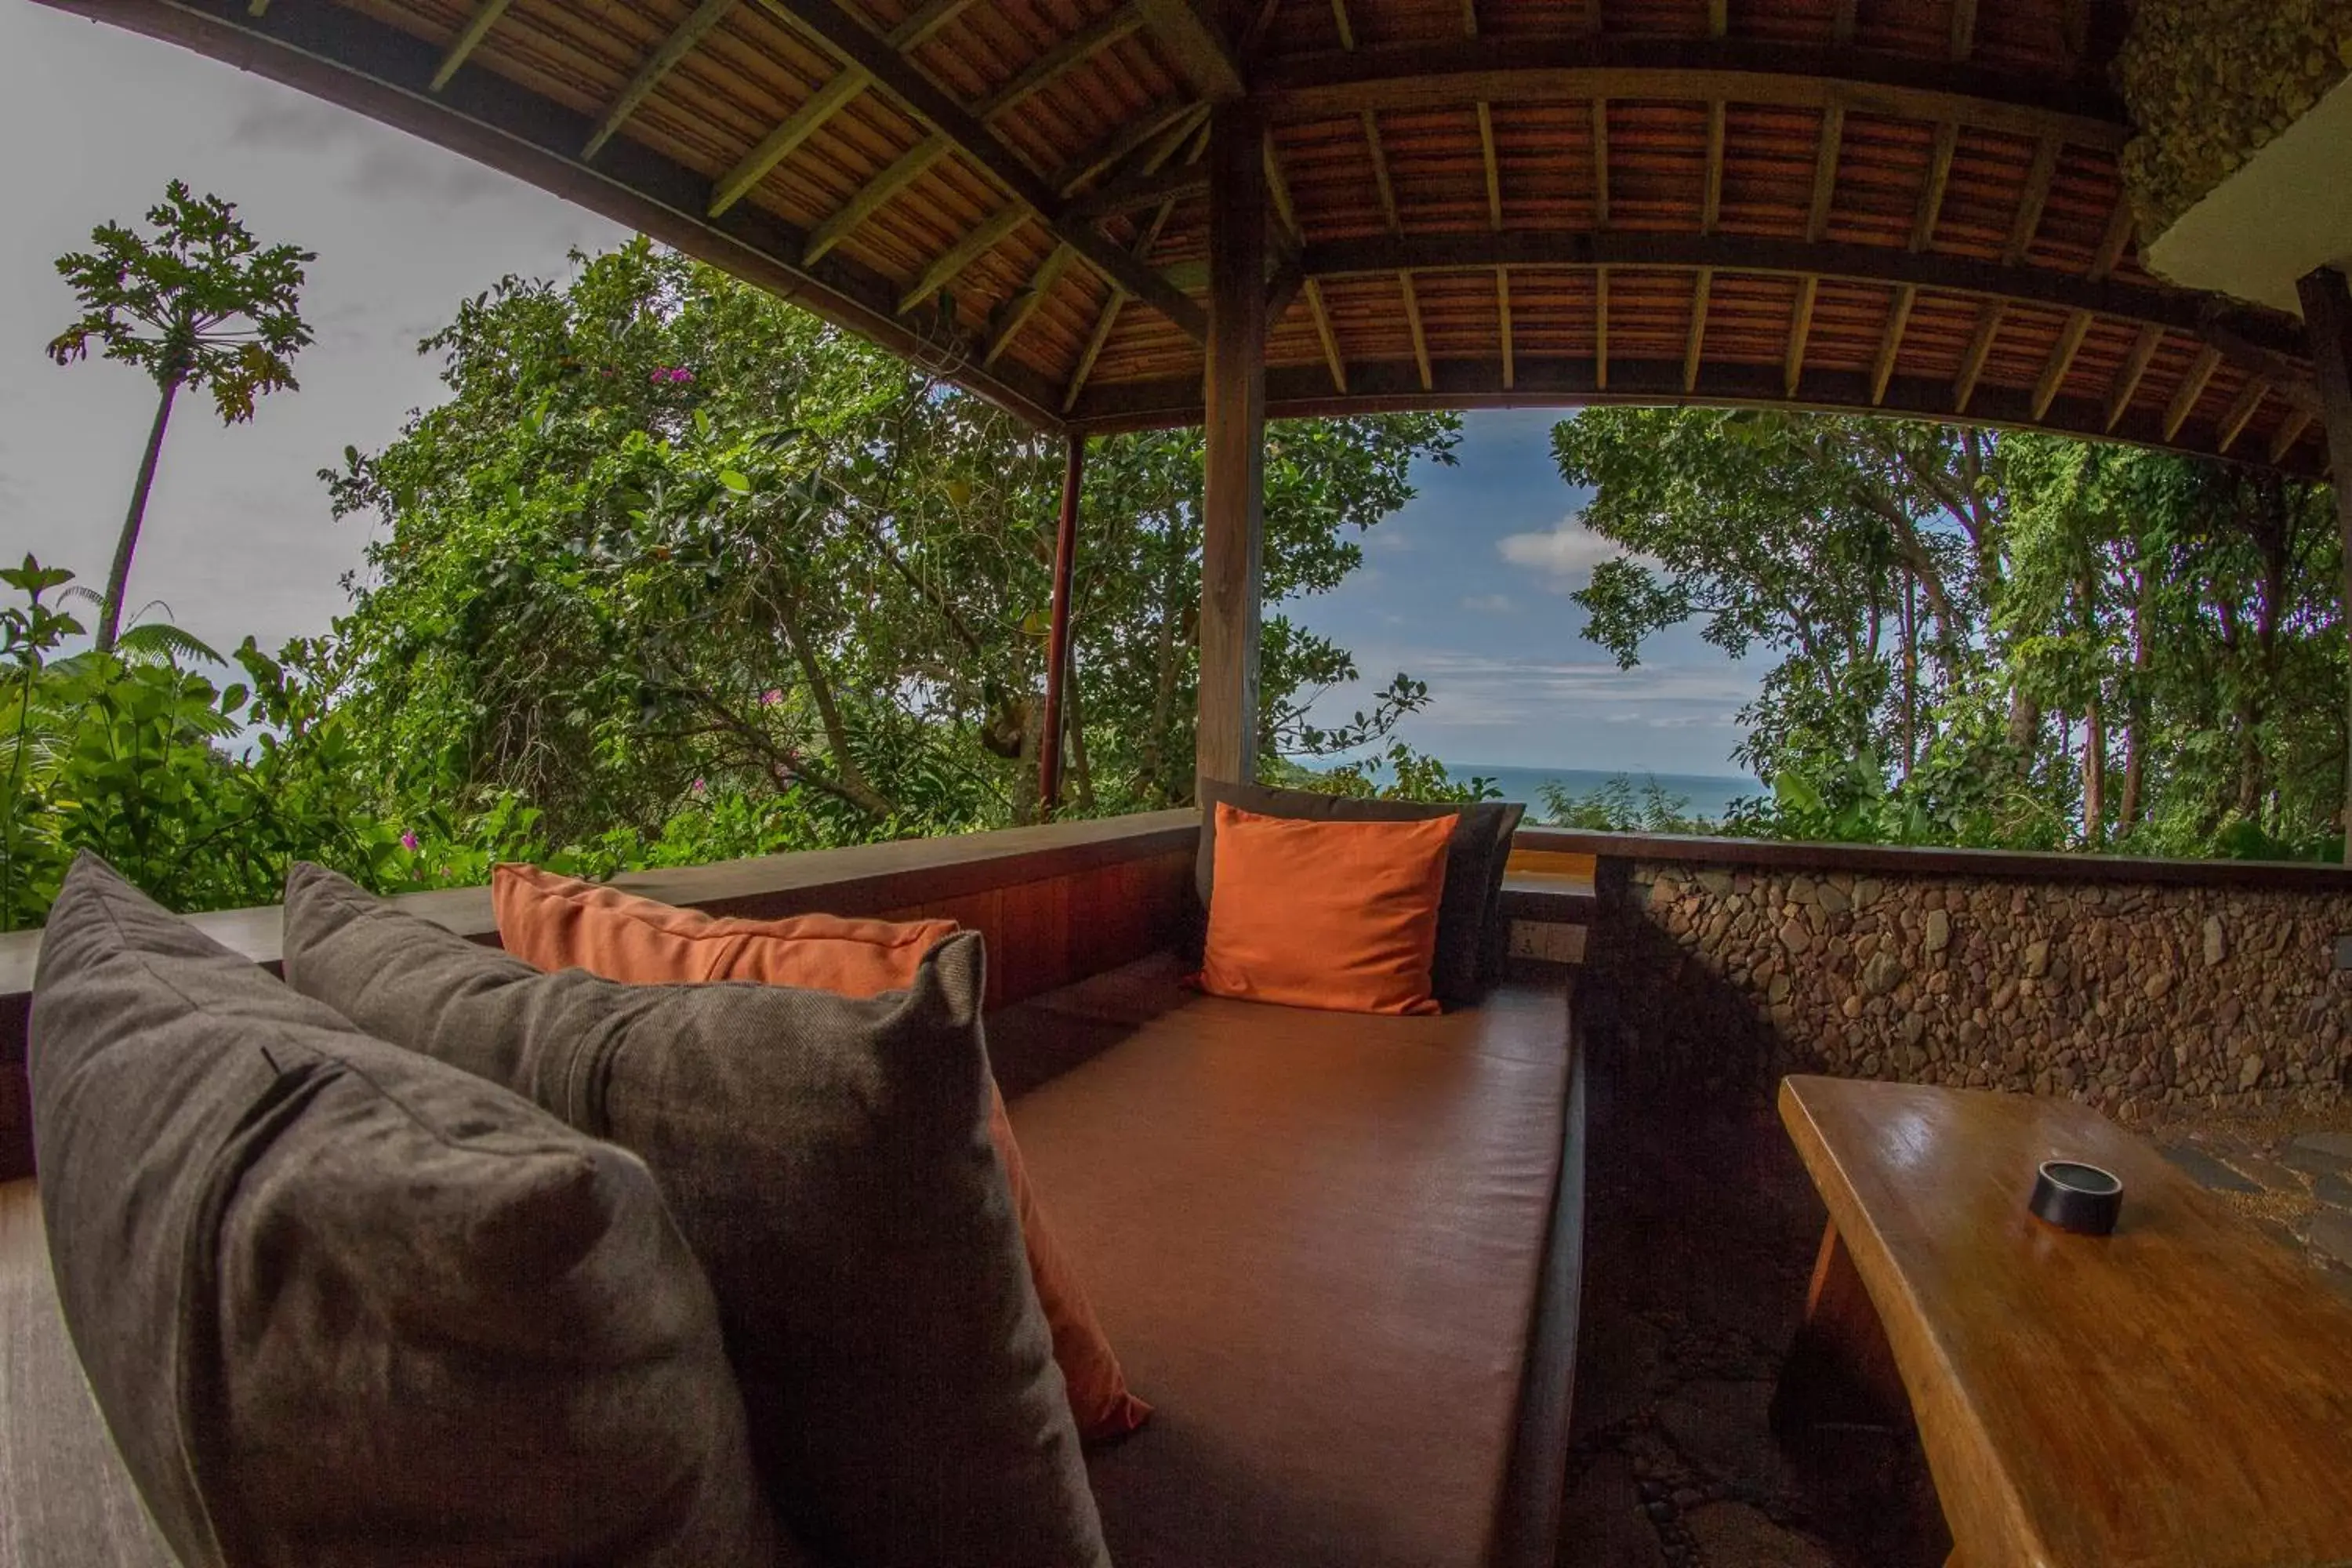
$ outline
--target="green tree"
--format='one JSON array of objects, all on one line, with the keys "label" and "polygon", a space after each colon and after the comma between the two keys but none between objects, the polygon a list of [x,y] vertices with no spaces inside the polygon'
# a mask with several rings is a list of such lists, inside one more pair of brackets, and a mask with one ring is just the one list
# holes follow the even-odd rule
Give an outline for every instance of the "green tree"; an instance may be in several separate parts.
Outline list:
[{"label": "green tree", "polygon": [[111,222],[92,230],[92,248],[58,258],[57,268],[78,294],[82,315],[47,345],[47,355],[60,366],[86,358],[94,341],[104,357],[144,371],[158,389],[157,405],[103,594],[94,641],[101,653],[116,645],[129,576],[174,399],[182,388],[209,391],[225,425],[250,419],[259,396],[296,386],[290,361],[312,339],[297,309],[306,265],[316,257],[289,244],[262,247],[236,217],[235,205],[213,195],[196,197],[176,179],[146,216],[152,236]]}]

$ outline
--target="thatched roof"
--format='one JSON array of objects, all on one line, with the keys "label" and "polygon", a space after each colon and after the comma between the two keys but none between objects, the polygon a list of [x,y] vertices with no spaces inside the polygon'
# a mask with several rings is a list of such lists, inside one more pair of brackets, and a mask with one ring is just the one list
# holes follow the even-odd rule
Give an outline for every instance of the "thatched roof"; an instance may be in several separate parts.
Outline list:
[{"label": "thatched roof", "polygon": [[184,42],[456,147],[763,283],[1054,428],[1111,428],[1200,417],[1209,103],[1246,94],[1263,113],[1276,237],[1266,401],[1270,413],[1676,401],[1906,412],[2102,435],[2316,470],[2324,465],[2311,373],[2291,318],[2163,286],[2139,268],[2116,163],[2130,132],[2106,77],[2128,16],[2114,0],[60,0],[69,8]]}]

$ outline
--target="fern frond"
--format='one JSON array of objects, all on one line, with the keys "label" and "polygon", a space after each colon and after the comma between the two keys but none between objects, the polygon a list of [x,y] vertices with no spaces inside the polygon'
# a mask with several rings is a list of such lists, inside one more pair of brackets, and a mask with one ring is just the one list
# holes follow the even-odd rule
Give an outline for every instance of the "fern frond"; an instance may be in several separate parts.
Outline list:
[{"label": "fern frond", "polygon": [[128,661],[164,663],[199,662],[218,665],[226,663],[223,657],[201,639],[167,621],[152,621],[131,626],[121,633],[114,651]]}]

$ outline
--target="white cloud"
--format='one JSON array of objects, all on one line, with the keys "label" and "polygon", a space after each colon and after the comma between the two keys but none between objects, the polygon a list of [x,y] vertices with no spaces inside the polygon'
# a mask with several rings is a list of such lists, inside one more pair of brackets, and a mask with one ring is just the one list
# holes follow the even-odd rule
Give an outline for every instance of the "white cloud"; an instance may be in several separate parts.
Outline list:
[{"label": "white cloud", "polygon": [[1499,615],[1515,613],[1518,606],[1508,595],[1501,594],[1466,596],[1461,602],[1461,608],[1477,614]]},{"label": "white cloud", "polygon": [[1548,531],[1507,535],[1497,542],[1497,552],[1507,563],[1528,570],[1541,579],[1541,585],[1554,592],[1567,593],[1586,585],[1598,564],[1628,554],[1622,546],[1585,526],[1580,511],[1565,515]]}]

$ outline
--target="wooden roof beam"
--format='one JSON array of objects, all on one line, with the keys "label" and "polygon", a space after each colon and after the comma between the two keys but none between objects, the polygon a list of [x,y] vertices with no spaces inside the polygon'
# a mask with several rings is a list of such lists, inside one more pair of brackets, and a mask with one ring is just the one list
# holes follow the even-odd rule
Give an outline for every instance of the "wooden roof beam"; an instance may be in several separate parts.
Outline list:
[{"label": "wooden roof beam", "polygon": [[1056,245],[1025,289],[1012,298],[1001,312],[982,363],[984,367],[992,365],[1003,355],[1055,288],[1076,255],[1067,245]]},{"label": "wooden roof beam", "polygon": [[1965,62],[1974,53],[1978,6],[1978,0],[1954,0],[1949,29],[1949,55],[1955,62]]},{"label": "wooden roof beam", "polygon": [[1832,42],[1841,47],[1851,46],[1855,39],[1858,8],[1857,0],[1836,0],[1832,26]]},{"label": "wooden roof beam", "polygon": [[848,64],[864,69],[910,114],[947,138],[954,148],[1015,199],[1029,205],[1061,241],[1070,244],[1087,265],[1168,318],[1196,342],[1206,339],[1206,314],[1201,306],[1174,289],[1090,224],[1066,214],[1064,193],[1054,188],[1011,148],[910,62],[887,40],[873,32],[835,0],[757,0],[760,5],[809,36]]},{"label": "wooden roof beam", "polygon": [[1701,233],[1712,237],[1719,222],[1725,163],[1727,105],[1717,99],[1709,103],[1706,157],[1703,187]]},{"label": "wooden roof beam", "polygon": [[2135,237],[2136,220],[2128,195],[2119,192],[2086,277],[2093,282],[2103,281],[2113,273]]},{"label": "wooden roof beam", "polygon": [[1255,58],[1280,9],[1282,0],[1261,0],[1255,13],[1239,42],[1239,52],[1244,58]]},{"label": "wooden roof beam", "polygon": [[2209,344],[2201,347],[2166,408],[2162,427],[2164,438],[2168,443],[2174,439],[2222,362],[2222,357],[2219,350]]},{"label": "wooden roof beam", "polygon": [[2070,313],[2035,387],[2032,406],[2035,421],[2042,419],[2062,387],[2094,318],[2089,311],[2079,310]]},{"label": "wooden roof beam", "polygon": [[832,117],[874,83],[871,74],[853,65],[828,80],[715,184],[708,208],[709,216],[719,216],[757,186],[765,176],[819,130]]},{"label": "wooden roof beam", "polygon": [[946,136],[935,134],[925,139],[891,163],[859,190],[842,207],[812,232],[803,252],[803,266],[813,266],[951,150]]},{"label": "wooden roof beam", "polygon": [[1168,51],[1196,96],[1204,100],[1218,101],[1244,95],[1244,83],[1239,59],[1216,22],[1204,13],[1196,0],[1136,0],[1152,34]]},{"label": "wooden roof beam", "polygon": [[1499,337],[1503,385],[1507,391],[1512,389],[1516,381],[1515,329],[1512,309],[1508,268],[1499,268],[1496,271]]},{"label": "wooden roof beam", "polygon": [[1332,13],[1340,45],[1343,50],[1354,51],[1356,44],[1351,20],[1346,0],[1330,0]]},{"label": "wooden roof beam", "polygon": [[1035,58],[972,107],[971,112],[984,123],[997,120],[1054,80],[1102,50],[1142,29],[1147,18],[1145,0],[1131,0],[1063,38]]},{"label": "wooden roof beam", "polygon": [[1607,388],[1609,356],[1609,273],[1606,268],[1597,268],[1594,276],[1596,301],[1595,306],[1596,342],[1594,358],[1594,373],[1596,387],[1603,390]]},{"label": "wooden roof beam", "polygon": [[903,53],[917,47],[971,7],[977,0],[926,0],[902,24],[888,34],[887,41],[893,49]]},{"label": "wooden roof beam", "polygon": [[1303,289],[1327,365],[1337,391],[1344,395],[1348,389],[1347,367],[1339,349],[1318,280],[1310,278],[1304,280]]},{"label": "wooden roof beam", "polygon": [[2150,324],[2142,326],[2110,390],[2105,405],[2104,429],[2112,432],[2126,414],[2166,333],[2161,326]]},{"label": "wooden roof beam", "polygon": [[2274,466],[2281,465],[2313,422],[2314,416],[2304,408],[2291,405],[2286,411],[2267,449],[2267,459]]},{"label": "wooden roof beam", "polygon": [[[456,36],[445,52],[430,81],[428,90],[437,94],[446,86],[509,7],[511,0],[482,0]],[[249,14],[258,16],[266,13],[255,12]]]},{"label": "wooden roof beam", "polygon": [[1897,359],[1909,316],[1915,305],[1917,290],[1915,285],[1905,284],[1895,290],[1872,374],[1869,400],[1874,407],[1883,405]]},{"label": "wooden roof beam", "polygon": [[1150,206],[1163,200],[1196,196],[1207,191],[1207,171],[1196,165],[1181,165],[1108,182],[1073,199],[1067,211],[1075,217],[1097,218]]},{"label": "wooden roof beam", "polygon": [[1957,150],[1958,126],[1947,121],[1937,126],[1907,248],[1916,253],[1926,251],[1933,242]]},{"label": "wooden roof beam", "polygon": [[1437,40],[1280,58],[1260,67],[1250,90],[1273,121],[1328,121],[1370,110],[1420,110],[1459,107],[1483,99],[1492,103],[1559,103],[1607,99],[1688,102],[1719,100],[1819,112],[1836,100],[1851,114],[1955,125],[2026,138],[2057,137],[2067,143],[2118,152],[2133,132],[2111,95],[2019,75],[1937,63],[1930,68],[1897,55],[1830,46],[1810,47],[1748,39],[1598,37],[1570,34]]},{"label": "wooden roof beam", "polygon": [[1955,414],[1965,414],[1974,393],[2002,321],[2005,308],[2000,300],[1987,300],[1980,308],[1978,325],[1964,356],[1953,390]]},{"label": "wooden roof beam", "polygon": [[1696,387],[1702,365],[1706,331],[1711,298],[1712,271],[1702,268],[1696,277],[1685,354],[1683,373],[1683,390],[1686,396]]},{"label": "wooden roof beam", "polygon": [[1783,383],[1787,395],[1793,397],[1802,379],[1804,360],[1818,294],[1820,279],[1809,276],[1800,282],[1798,294],[1792,312],[1783,365]]},{"label": "wooden roof beam", "polygon": [[1591,107],[1591,130],[1592,169],[1594,186],[1594,228],[1601,229],[1609,226],[1610,188],[1608,100],[1595,97]]},{"label": "wooden roof beam", "polygon": [[1825,238],[1836,186],[1845,112],[1842,104],[1833,100],[1823,110],[1817,151],[1814,178],[1807,225],[1807,239],[1817,243]]},{"label": "wooden roof beam", "polygon": [[2217,452],[2225,456],[2239,438],[2271,390],[2270,383],[2260,377],[2251,377],[2225,412],[2219,426]]},{"label": "wooden roof beam", "polygon": [[704,0],[664,41],[614,100],[583,149],[581,157],[592,159],[670,72],[685,59],[731,10],[738,0]]},{"label": "wooden roof beam", "polygon": [[1707,14],[1708,34],[1710,37],[1720,39],[1727,36],[1728,28],[1728,0],[1707,0]]},{"label": "wooden roof beam", "polygon": [[1385,223],[1391,233],[1401,232],[1400,216],[1375,112],[1368,108],[1361,112],[1360,121],[1364,132],[1375,181],[1377,195]]},{"label": "wooden roof beam", "polygon": [[1011,203],[995,211],[932,263],[898,301],[898,313],[905,315],[953,281],[955,278],[1028,221],[1034,215],[1024,204]]},{"label": "wooden roof beam", "polygon": [[1425,393],[1433,386],[1432,365],[1412,274],[1409,270],[1398,274],[1402,287],[1403,305],[1422,388]]},{"label": "wooden roof beam", "polygon": [[2046,136],[2041,139],[2021,192],[2003,259],[2005,263],[2013,267],[2022,262],[2039,229],[2056,170],[2062,144],[2056,137]]},{"label": "wooden roof beam", "polygon": [[1500,232],[1503,226],[1499,163],[1489,105],[1481,100],[1476,107],[1476,116],[1481,143],[1490,225],[1491,228]]},{"label": "wooden roof beam", "polygon": [[1210,113],[1210,105],[1183,100],[1172,101],[1139,115],[1102,142],[1076,159],[1051,176],[1054,188],[1062,198],[1076,197],[1081,189],[1148,144],[1166,135],[1180,142],[1182,132],[1200,123]]}]

